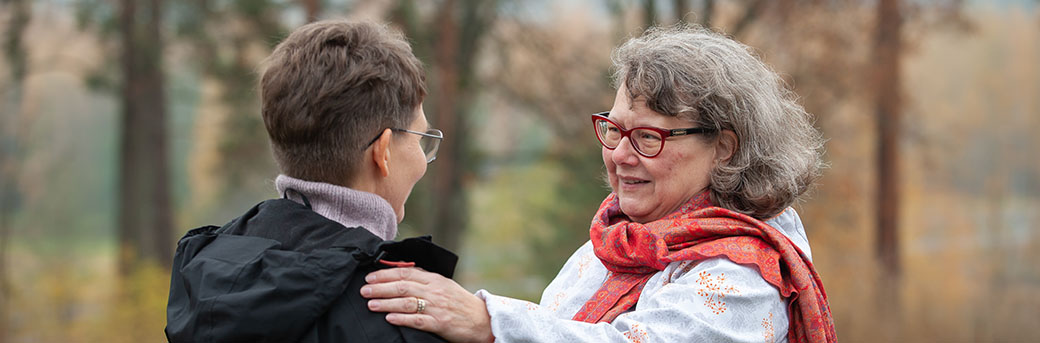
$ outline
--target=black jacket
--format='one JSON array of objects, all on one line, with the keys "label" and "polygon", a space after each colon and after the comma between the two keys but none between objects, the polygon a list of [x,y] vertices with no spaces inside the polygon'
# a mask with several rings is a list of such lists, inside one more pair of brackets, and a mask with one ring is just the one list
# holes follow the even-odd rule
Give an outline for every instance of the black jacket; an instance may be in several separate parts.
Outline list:
[{"label": "black jacket", "polygon": [[452,277],[457,258],[454,254],[430,242],[428,237],[407,239],[399,242],[384,241],[362,228],[347,228],[312,211],[308,207],[286,199],[275,199],[262,202],[223,227],[209,226],[191,230],[179,241],[173,265],[165,333],[170,342],[442,342],[437,335],[386,323],[384,313],[370,312],[359,292],[367,273],[387,267],[379,261],[409,261],[429,271]]}]

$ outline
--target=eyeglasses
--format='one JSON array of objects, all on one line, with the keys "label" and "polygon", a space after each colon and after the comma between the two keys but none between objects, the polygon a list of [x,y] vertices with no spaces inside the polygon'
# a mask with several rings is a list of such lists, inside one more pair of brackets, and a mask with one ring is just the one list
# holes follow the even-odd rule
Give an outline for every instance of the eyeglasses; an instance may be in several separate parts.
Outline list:
[{"label": "eyeglasses", "polygon": [[[405,129],[395,128],[390,128],[390,130],[397,132],[404,132],[419,135],[420,137],[420,146],[425,155],[427,164],[433,162],[436,158],[440,143],[443,138],[443,132],[437,129],[430,129],[425,132],[419,132]],[[378,140],[381,134],[370,141],[370,142],[365,148],[372,145],[376,141]]]},{"label": "eyeglasses", "polygon": [[597,137],[602,145],[610,150],[614,150],[620,143],[621,139],[627,137],[635,150],[641,155],[650,158],[656,157],[663,150],[664,142],[668,137],[708,133],[716,131],[712,128],[665,129],[653,127],[638,127],[627,130],[608,118],[609,112],[600,112],[591,116]]}]

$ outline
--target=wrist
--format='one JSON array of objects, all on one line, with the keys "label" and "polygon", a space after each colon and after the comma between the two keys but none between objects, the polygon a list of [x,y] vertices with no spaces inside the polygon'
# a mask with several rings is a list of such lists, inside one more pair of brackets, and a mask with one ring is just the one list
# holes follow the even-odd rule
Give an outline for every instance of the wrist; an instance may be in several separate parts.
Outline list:
[{"label": "wrist", "polygon": [[491,322],[490,315],[483,301],[481,302],[482,308],[481,312],[483,325],[481,325],[481,328],[483,335],[481,342],[486,343],[492,343],[495,341],[495,337],[493,333]]}]

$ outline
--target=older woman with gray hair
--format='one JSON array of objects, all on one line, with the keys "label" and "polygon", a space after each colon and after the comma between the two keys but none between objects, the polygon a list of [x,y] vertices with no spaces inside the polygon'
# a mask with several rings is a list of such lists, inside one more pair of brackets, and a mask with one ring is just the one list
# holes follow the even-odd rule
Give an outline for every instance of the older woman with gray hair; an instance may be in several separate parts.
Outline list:
[{"label": "older woman with gray hair", "polygon": [[747,46],[701,28],[677,27],[652,30],[623,44],[612,54],[618,91],[612,110],[591,115],[612,193],[606,197],[591,222],[590,240],[576,251],[545,290],[539,304],[498,296],[482,289],[474,295],[445,277],[413,268],[388,269],[369,274],[362,293],[372,311],[386,312],[389,323],[435,332],[450,341],[553,342],[763,342],[828,342],[836,339],[826,295],[812,263],[808,241],[797,213],[790,207],[819,176],[823,141],[812,120],[775,72],[759,60]]}]

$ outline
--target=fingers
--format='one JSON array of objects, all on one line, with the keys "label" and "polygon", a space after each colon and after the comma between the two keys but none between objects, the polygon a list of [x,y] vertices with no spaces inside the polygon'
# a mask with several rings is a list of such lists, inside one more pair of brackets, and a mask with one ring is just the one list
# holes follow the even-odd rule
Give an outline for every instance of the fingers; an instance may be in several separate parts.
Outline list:
[{"label": "fingers", "polygon": [[368,300],[368,310],[375,312],[379,312],[410,313],[416,313],[419,307],[416,303],[417,298],[413,296],[408,297],[378,298]]},{"label": "fingers", "polygon": [[409,327],[424,331],[432,332],[436,333],[440,331],[436,321],[432,316],[425,314],[415,314],[391,313],[386,316],[387,323],[396,325]]},{"label": "fingers", "polygon": [[365,279],[369,284],[399,281],[412,281],[427,284],[436,280],[441,275],[424,271],[420,268],[412,267],[406,268],[389,268],[376,271],[367,275]]},{"label": "fingers", "polygon": [[391,282],[368,284],[361,288],[361,295],[366,298],[370,299],[412,297],[422,297],[424,292],[422,290],[423,284],[410,281],[393,281]]},{"label": "fingers", "polygon": [[396,325],[409,327],[425,331],[436,332],[438,328],[436,318],[430,315],[429,311],[430,303],[427,303],[427,308],[421,313],[417,313],[418,307],[417,302],[418,298],[414,297],[409,297],[405,298],[379,299],[369,300],[368,305],[369,309],[376,312],[391,312],[385,317],[388,323]]},{"label": "fingers", "polygon": [[[414,268],[392,268],[371,273],[365,278],[369,283],[361,287],[361,295],[368,300],[367,306],[371,311],[388,313],[385,317],[388,323],[434,333],[450,341],[469,342],[493,341],[493,337],[490,326],[490,317],[485,307],[485,302],[450,279]],[[419,307],[417,298],[423,299],[425,303],[424,310],[418,314]]]}]

